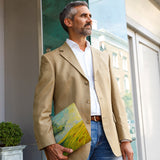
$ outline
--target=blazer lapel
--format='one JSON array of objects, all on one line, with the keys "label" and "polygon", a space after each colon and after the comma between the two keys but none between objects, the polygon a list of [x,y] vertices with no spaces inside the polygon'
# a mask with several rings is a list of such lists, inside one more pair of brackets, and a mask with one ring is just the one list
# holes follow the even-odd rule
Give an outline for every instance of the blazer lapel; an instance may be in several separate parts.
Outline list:
[{"label": "blazer lapel", "polygon": [[91,47],[92,55],[93,66],[94,78],[95,82],[97,78],[96,74],[97,72],[100,68],[100,62],[101,62],[99,53],[97,51],[95,48]]},{"label": "blazer lapel", "polygon": [[85,79],[86,77],[77,59],[70,47],[68,46],[66,42],[62,45],[63,46],[59,48],[59,52],[61,56],[71,64],[74,68],[80,72],[83,77],[84,75]]}]

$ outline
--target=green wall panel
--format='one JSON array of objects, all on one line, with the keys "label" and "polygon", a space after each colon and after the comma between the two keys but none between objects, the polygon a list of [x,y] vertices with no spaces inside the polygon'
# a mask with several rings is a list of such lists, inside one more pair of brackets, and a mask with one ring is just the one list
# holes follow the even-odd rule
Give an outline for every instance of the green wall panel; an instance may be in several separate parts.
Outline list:
[{"label": "green wall panel", "polygon": [[[43,52],[44,54],[48,51],[55,49],[63,44],[68,36],[67,32],[65,31],[64,30],[61,25],[59,19],[59,14],[66,5],[67,4],[72,1],[77,1],[75,0],[42,0],[42,7],[43,31]],[[54,102],[53,104],[52,111],[52,115],[54,115]],[[87,3],[87,0],[86,1]]]},{"label": "green wall panel", "polygon": [[65,6],[67,4],[72,1],[76,1],[74,0],[42,0],[42,6],[43,24],[43,52],[46,53],[48,47],[48,50],[52,50],[58,47],[63,44],[66,39],[68,36],[68,35],[63,29],[61,26],[59,19],[59,14]]}]

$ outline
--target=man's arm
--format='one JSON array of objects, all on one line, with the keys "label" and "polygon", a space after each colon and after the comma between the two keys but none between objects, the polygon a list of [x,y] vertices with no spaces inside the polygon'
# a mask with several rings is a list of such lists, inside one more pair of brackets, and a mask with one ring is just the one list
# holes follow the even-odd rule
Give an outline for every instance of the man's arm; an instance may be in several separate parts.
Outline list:
[{"label": "man's arm", "polygon": [[[124,105],[120,96],[119,89],[116,81],[115,76],[113,72],[112,63],[109,55],[109,65],[110,69],[111,83],[111,91],[113,110],[116,121],[116,124],[118,136],[120,141],[121,141],[121,146],[120,144],[123,159],[126,160],[126,155],[128,158],[128,160],[133,160],[133,151],[130,143],[132,140],[130,134],[128,125],[127,121],[127,117],[126,112]],[[125,141],[126,140],[128,141]]]},{"label": "man's arm", "polygon": [[43,149],[45,147],[56,143],[53,135],[53,131],[52,124],[50,116],[52,111],[52,102],[53,98],[54,88],[55,79],[53,66],[50,61],[46,55],[43,55],[41,60],[41,64],[40,71],[39,79],[38,83],[36,87],[34,101],[33,111],[34,129],[35,136],[37,143],[39,149]]},{"label": "man's arm", "polygon": [[33,116],[34,122],[34,128],[35,136],[37,143],[39,149],[44,149],[48,160],[53,160],[58,159],[56,160],[63,159],[68,159],[68,157],[63,155],[63,151],[64,152],[72,153],[72,149],[69,149],[62,146],[58,144],[56,144],[55,137],[54,139],[52,124],[50,116],[52,111],[52,103],[54,90],[55,80],[55,74],[53,66],[49,59],[48,60],[47,56],[43,55],[41,61],[40,73],[39,80],[38,84],[36,88],[34,100]]}]

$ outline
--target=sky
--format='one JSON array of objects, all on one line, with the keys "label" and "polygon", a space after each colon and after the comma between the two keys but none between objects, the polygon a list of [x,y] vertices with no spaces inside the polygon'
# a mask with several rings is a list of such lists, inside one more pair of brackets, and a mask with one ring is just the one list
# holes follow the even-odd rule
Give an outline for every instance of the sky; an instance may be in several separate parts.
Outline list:
[{"label": "sky", "polygon": [[92,19],[95,20],[97,20],[97,28],[100,29],[106,29],[107,31],[112,33],[125,40],[127,40],[127,32],[126,23],[125,6],[125,1],[123,0],[89,0],[89,7],[92,15]]}]

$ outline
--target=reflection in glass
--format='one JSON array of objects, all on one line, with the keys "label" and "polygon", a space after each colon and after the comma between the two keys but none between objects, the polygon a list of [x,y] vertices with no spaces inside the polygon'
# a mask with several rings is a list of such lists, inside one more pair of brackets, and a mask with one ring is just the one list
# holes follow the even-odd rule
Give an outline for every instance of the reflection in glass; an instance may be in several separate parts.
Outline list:
[{"label": "reflection in glass", "polygon": [[130,65],[128,47],[127,32],[125,14],[125,1],[123,0],[89,0],[89,4],[91,13],[92,13],[93,25],[93,29],[92,33],[91,40],[92,45],[103,52],[107,52],[110,56],[112,61],[115,74],[116,78],[119,88],[121,96],[124,101],[127,113],[128,118],[128,122],[133,141],[132,146],[134,150],[134,160],[137,160],[136,138],[135,125],[134,114],[133,110],[132,91],[131,78]]}]

